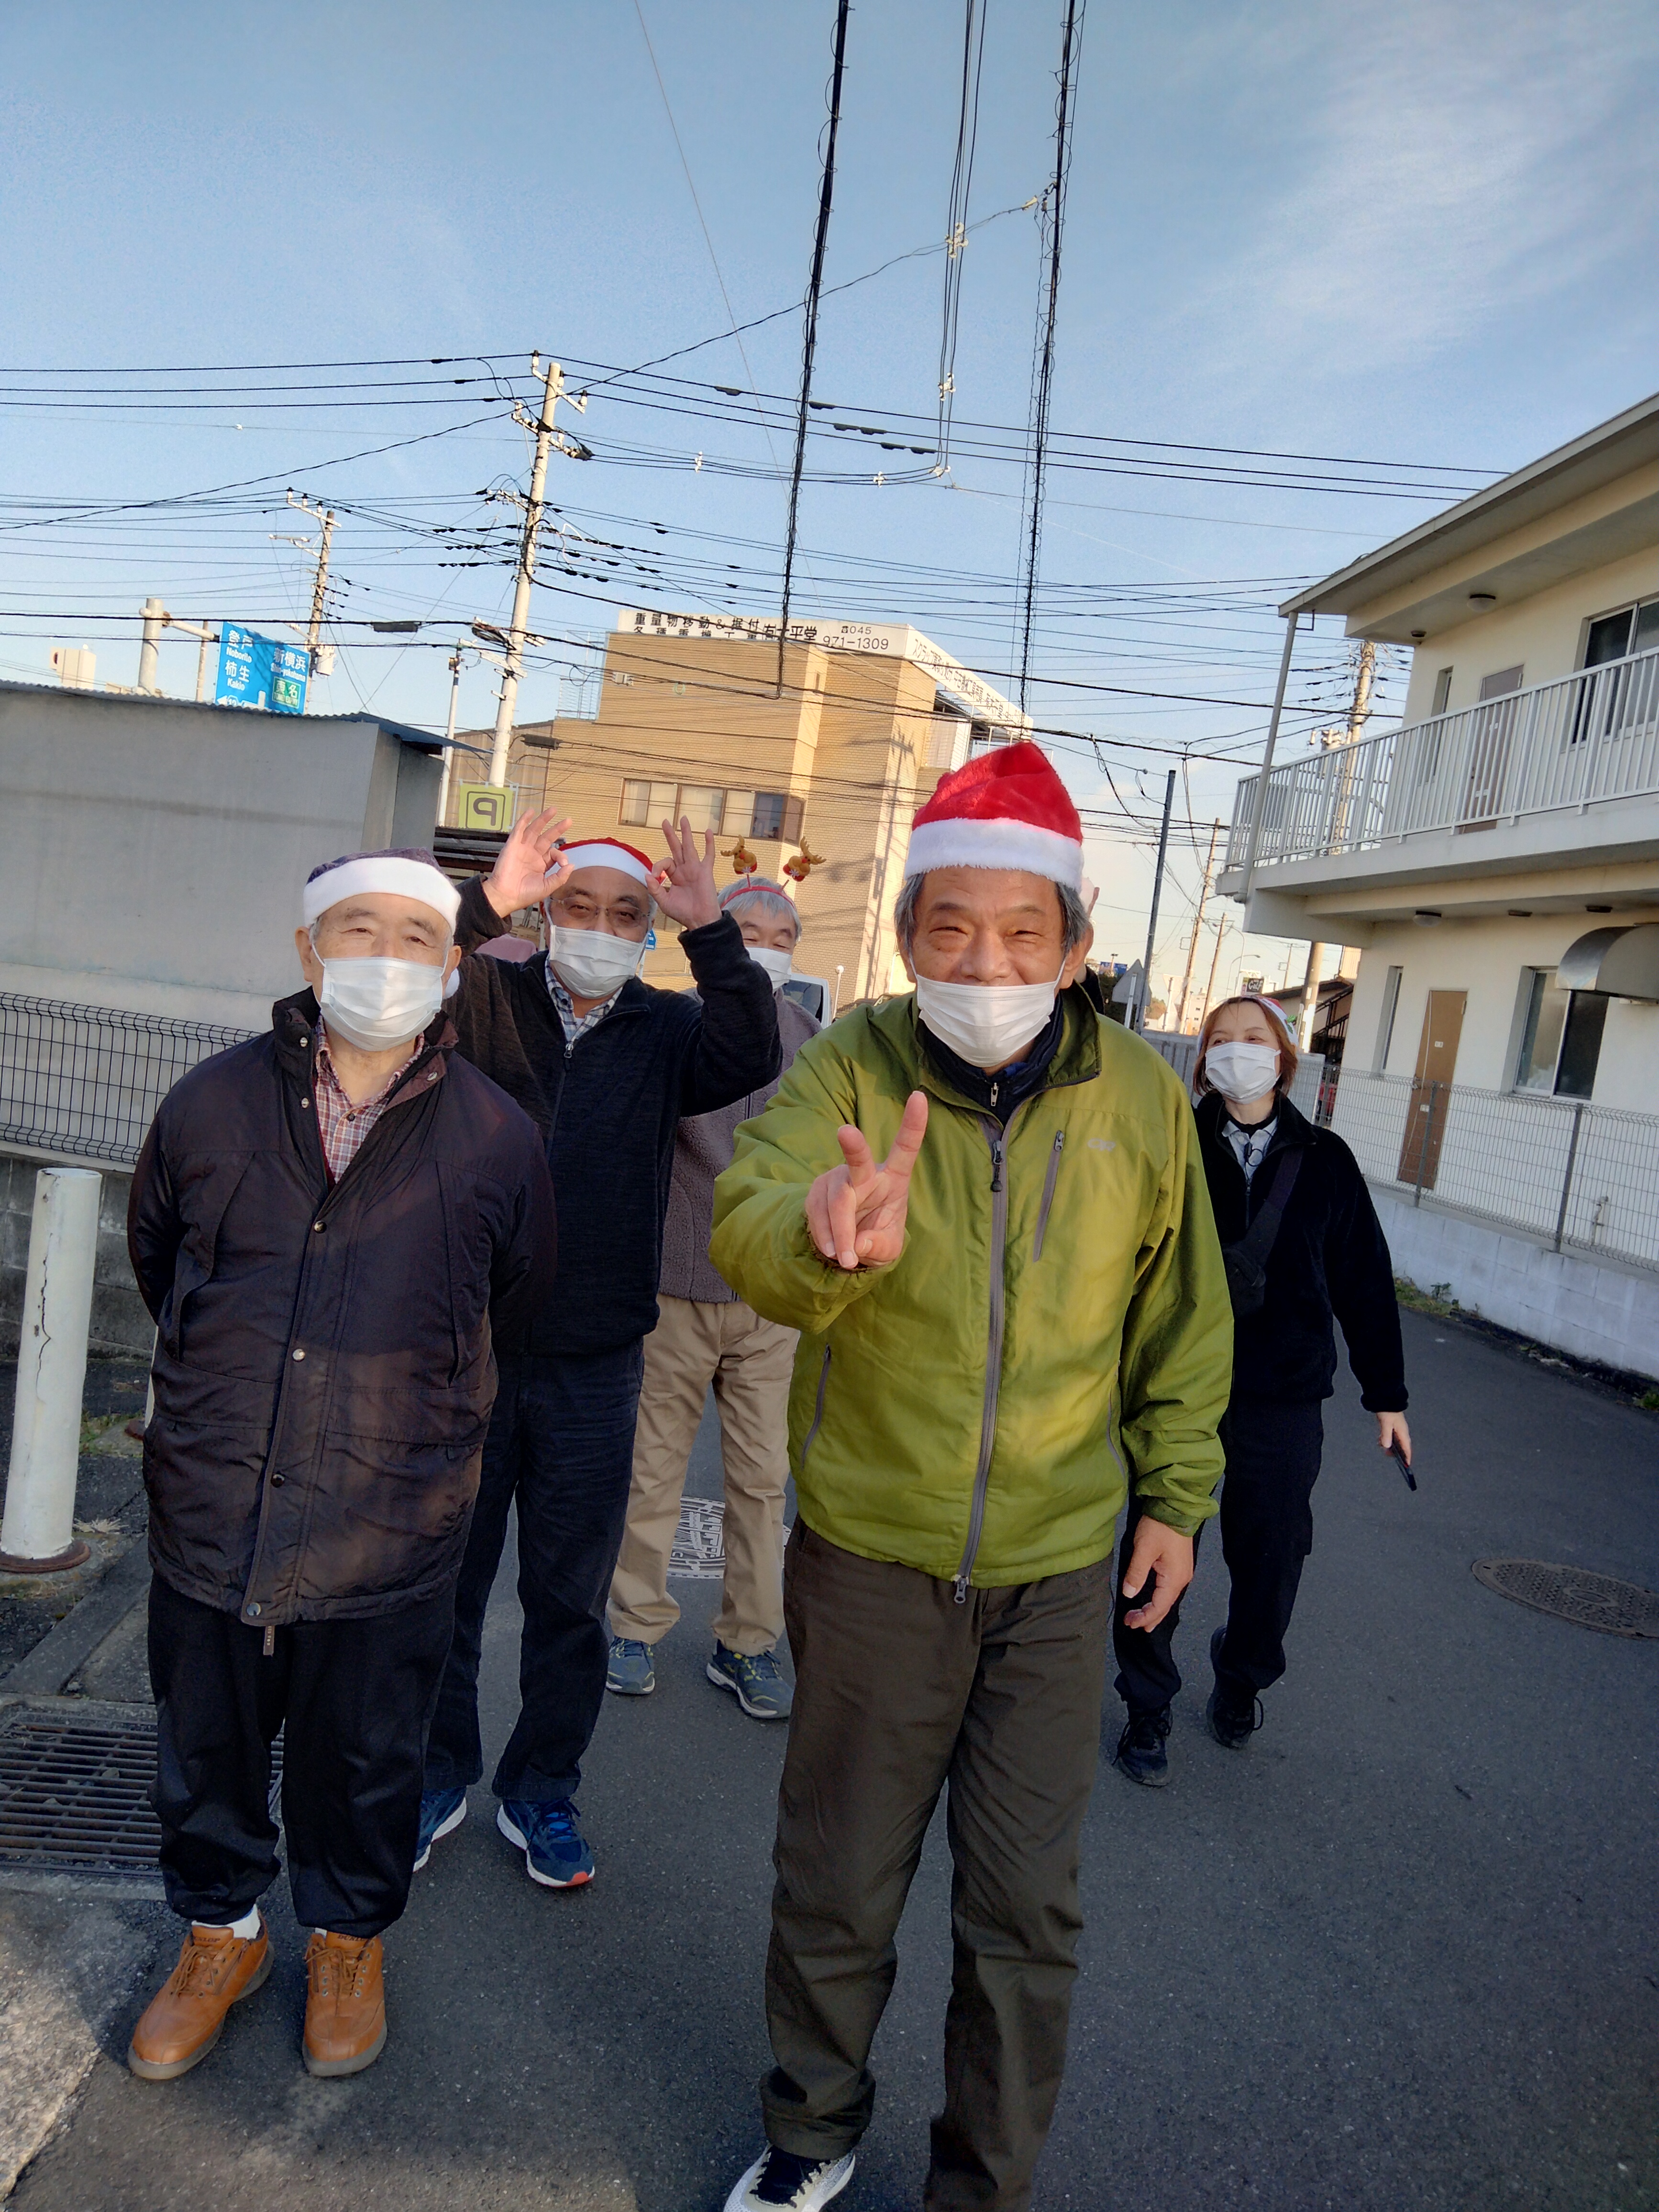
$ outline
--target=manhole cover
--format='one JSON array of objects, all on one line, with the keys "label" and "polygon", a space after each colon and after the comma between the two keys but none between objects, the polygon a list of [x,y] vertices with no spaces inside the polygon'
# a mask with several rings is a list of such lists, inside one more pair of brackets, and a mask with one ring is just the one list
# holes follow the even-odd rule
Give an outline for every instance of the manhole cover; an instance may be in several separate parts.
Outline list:
[{"label": "manhole cover", "polygon": [[1476,1560],[1472,1571],[1484,1585],[1517,1602],[1601,1632],[1630,1638],[1659,1639],[1659,1594],[1597,1572],[1527,1559]]},{"label": "manhole cover", "polygon": [[[0,1736],[0,1863],[103,1874],[153,1873],[161,1833],[149,1802],[157,1762],[154,1722],[101,1726],[25,1710]],[[270,1806],[276,1818],[280,1799],[282,1743],[273,1746]]]}]

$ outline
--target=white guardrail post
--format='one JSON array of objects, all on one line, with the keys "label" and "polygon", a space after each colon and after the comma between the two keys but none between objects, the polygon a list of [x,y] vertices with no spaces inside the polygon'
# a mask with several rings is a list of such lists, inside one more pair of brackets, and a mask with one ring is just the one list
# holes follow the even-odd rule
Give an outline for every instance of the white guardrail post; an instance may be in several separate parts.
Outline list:
[{"label": "white guardrail post", "polygon": [[40,1574],[66,1571],[86,1561],[90,1548],[73,1535],[80,1431],[98,1233],[101,1176],[92,1169],[46,1167],[37,1176],[27,1271],[10,1459],[0,1533],[0,1574]]}]

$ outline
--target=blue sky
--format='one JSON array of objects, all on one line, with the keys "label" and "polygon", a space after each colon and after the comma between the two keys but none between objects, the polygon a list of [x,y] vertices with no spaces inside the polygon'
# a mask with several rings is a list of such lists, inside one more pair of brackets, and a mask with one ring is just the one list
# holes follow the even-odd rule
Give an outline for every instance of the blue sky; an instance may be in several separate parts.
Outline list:
[{"label": "blue sky", "polygon": [[[55,374],[489,355],[523,381],[530,349],[625,368],[722,332],[728,315],[690,186],[739,320],[799,299],[811,244],[833,6],[641,0],[689,183],[632,0],[546,7],[344,4],[141,9],[69,3],[5,11],[0,58],[12,106],[0,156],[0,331],[9,375],[1,495],[0,581],[4,673],[43,670],[51,642],[96,642],[100,677],[133,680],[137,624],[70,618],[131,609],[150,591],[185,615],[267,621],[302,608],[306,572],[274,513],[160,507],[45,527],[33,501],[153,501],[257,477],[407,516],[503,520],[474,495],[524,472],[524,442],[490,386],[423,387],[368,405],[304,409],[215,393],[143,410],[61,400],[140,380]],[[1065,252],[1054,421],[1070,432],[1480,471],[1514,466],[1628,404],[1656,382],[1651,87],[1659,16],[1634,0],[1474,11],[1443,0],[1130,9],[1095,3],[1086,21]],[[1050,479],[1038,721],[1132,742],[1106,756],[1131,813],[1161,788],[1164,747],[1247,750],[1277,658],[1272,599],[1409,526],[1445,501],[1061,470]],[[949,482],[808,483],[797,607],[909,618],[975,666],[1008,668],[1021,478],[1012,459],[957,458]],[[763,613],[775,582],[787,437],[598,396],[580,426],[599,460],[556,465],[552,495],[590,538],[671,549]],[[828,283],[838,284],[940,237],[957,124],[960,0],[865,0],[853,20]],[[902,413],[932,442],[943,262],[933,251],[825,301],[815,388],[854,420]],[[976,231],[966,253],[956,374],[957,421],[1019,427],[1027,410],[1038,263],[1034,217],[1015,212]],[[1020,206],[1048,177],[1060,6],[992,0],[971,217]],[[441,569],[431,542],[349,515],[336,540],[343,615],[498,616],[511,595],[504,568]],[[447,690],[440,651],[349,647],[327,701],[440,722]],[[789,316],[672,365],[684,377],[787,395],[799,377],[799,320]],[[1095,844],[1103,950],[1134,950],[1149,863],[1127,831]],[[604,627],[606,589],[583,580],[571,597],[538,591],[535,620],[558,638]],[[1309,643],[1294,696],[1334,704],[1346,674],[1334,625]],[[1193,816],[1226,812],[1236,769],[1200,759],[1188,765]],[[1085,747],[1057,743],[1056,756],[1090,811],[1117,805]],[[1160,969],[1189,918],[1197,863],[1180,836]],[[558,672],[545,665],[520,695],[526,719],[554,710]],[[187,693],[194,648],[170,646],[162,681]],[[471,674],[463,717],[489,719],[487,675]]]}]

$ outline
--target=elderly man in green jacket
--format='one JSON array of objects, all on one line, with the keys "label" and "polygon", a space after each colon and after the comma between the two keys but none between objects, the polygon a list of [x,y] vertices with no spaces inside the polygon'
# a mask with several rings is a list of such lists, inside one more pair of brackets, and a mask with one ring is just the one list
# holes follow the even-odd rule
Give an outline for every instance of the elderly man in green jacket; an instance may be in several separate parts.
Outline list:
[{"label": "elderly man in green jacket", "polygon": [[781,1792],[766,2007],[775,2064],[761,2086],[767,2148],[732,2191],[727,2212],[814,2212],[846,2186],[874,2100],[867,2056],[896,1973],[895,1933],[940,1789],[947,1789],[955,1966],[945,2029],[945,2107],[933,2126],[927,2208],[1024,2208],[1062,2073],[1078,1934],[1079,1833],[1097,1765],[1115,1523],[1132,1486],[1142,1510],[1127,1581],[1142,1627],[1162,1620],[1192,1577],[1194,1531],[1211,1514],[1231,1370],[1231,1315],[1188,1097],[1170,1066],[1072,988],[1089,945],[1077,811],[1039,748],[1024,743],[994,750],[945,780],[916,819],[895,920],[915,994],[860,1008],[805,1045],[767,1111],[739,1129],[734,1161],[717,1183],[714,1264],[758,1312],[802,1332],[790,1409],[790,1453],[800,1508],[786,1560],[786,1613],[798,1687]]}]

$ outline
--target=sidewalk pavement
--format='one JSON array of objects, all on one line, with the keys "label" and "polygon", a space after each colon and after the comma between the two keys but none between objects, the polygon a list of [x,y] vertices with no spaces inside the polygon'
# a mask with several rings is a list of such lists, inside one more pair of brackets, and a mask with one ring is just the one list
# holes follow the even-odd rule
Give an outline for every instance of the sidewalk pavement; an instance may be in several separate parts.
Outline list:
[{"label": "sidewalk pavement", "polygon": [[[1202,1733],[1206,1633],[1225,1604],[1219,1545],[1206,1543],[1180,1643],[1191,1683],[1177,1710],[1169,1789],[1139,1792],[1103,1765],[1085,1836],[1085,1931],[1067,2078],[1036,2201],[1090,2212],[1409,2212],[1511,2205],[1535,2212],[1632,2212],[1659,2202],[1659,2131],[1651,2080],[1659,1978],[1650,1900],[1659,1747],[1659,1645],[1601,1637],[1507,1602],[1473,1580],[1470,1561],[1495,1553],[1577,1564],[1659,1587],[1659,1422],[1455,1324],[1404,1316],[1422,1491],[1407,1494],[1345,1380],[1328,1419],[1328,1456],[1287,1678],[1267,1699],[1267,1725],[1244,1754],[1225,1753]],[[381,2063],[355,2081],[312,2082],[300,2067],[301,1940],[281,1890],[270,1896],[280,1965],[202,2069],[169,2088],[137,2084],[118,2063],[148,1984],[134,1973],[75,2113],[18,2184],[21,2212],[273,2212],[478,2207],[478,2212],[710,2212],[757,2147],[755,2082],[767,2060],[760,1997],[779,1741],[702,1678],[716,1586],[678,1583],[686,1618],[659,1652],[656,1696],[606,1705],[581,1802],[599,1864],[596,1882],[567,1896],[536,1891],[493,1827],[487,1791],[434,1857],[387,1948],[392,2037]],[[949,1984],[948,1864],[937,1821],[901,1936],[901,1977],[875,2055],[881,2094],[847,2212],[917,2203]],[[488,1622],[483,1682],[487,1741],[498,1746],[512,1717],[518,1620],[507,1565]],[[134,1905],[161,1956],[176,1940],[164,1911]],[[112,1648],[88,1663],[107,1686],[133,1658]]]}]

